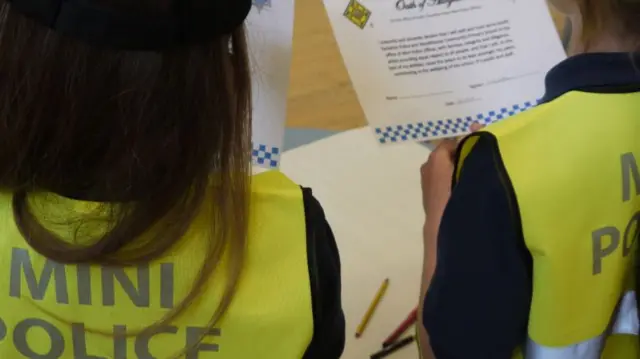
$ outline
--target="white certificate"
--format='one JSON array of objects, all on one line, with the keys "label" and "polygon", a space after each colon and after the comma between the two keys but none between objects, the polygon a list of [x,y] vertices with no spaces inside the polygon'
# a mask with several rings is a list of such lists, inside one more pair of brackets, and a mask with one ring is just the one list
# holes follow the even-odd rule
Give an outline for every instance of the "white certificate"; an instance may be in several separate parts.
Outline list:
[{"label": "white certificate", "polygon": [[275,168],[279,166],[283,144],[286,121],[286,109],[292,51],[294,11],[294,0],[253,0],[253,7],[247,21],[249,54],[252,78],[253,116],[253,143],[252,160],[253,164],[267,168]]},{"label": "white certificate", "polygon": [[544,78],[547,71],[566,57],[545,0],[324,0],[325,5],[346,66],[368,121],[380,143],[389,143],[413,140],[419,141],[458,136],[468,132],[469,125],[475,122],[485,124],[502,119],[535,106],[544,93]]}]

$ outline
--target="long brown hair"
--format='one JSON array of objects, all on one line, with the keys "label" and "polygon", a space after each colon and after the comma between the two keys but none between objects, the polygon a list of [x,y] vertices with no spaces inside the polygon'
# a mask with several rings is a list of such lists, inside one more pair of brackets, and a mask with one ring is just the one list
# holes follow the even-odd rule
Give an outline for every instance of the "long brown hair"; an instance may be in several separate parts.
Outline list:
[{"label": "long brown hair", "polygon": [[[134,265],[160,257],[182,238],[203,205],[211,207],[209,246],[201,268],[188,295],[162,321],[172,320],[195,298],[224,255],[228,260],[226,288],[219,306],[211,318],[211,326],[223,315],[233,296],[241,271],[248,228],[250,159],[250,82],[246,42],[243,27],[203,44],[178,47],[158,52],[136,52],[91,46],[60,35],[12,10],[10,4],[2,2],[0,13],[0,189],[12,192],[15,220],[25,239],[36,251],[53,260],[64,263],[88,263],[121,266]],[[50,232],[30,207],[29,197],[39,192],[50,192],[69,197],[101,203],[99,213],[108,213],[106,234],[92,238],[63,239]],[[170,2],[157,0],[100,0],[100,4],[121,11],[164,11]],[[79,213],[77,218],[68,218],[77,228],[93,220],[106,221]]]}]

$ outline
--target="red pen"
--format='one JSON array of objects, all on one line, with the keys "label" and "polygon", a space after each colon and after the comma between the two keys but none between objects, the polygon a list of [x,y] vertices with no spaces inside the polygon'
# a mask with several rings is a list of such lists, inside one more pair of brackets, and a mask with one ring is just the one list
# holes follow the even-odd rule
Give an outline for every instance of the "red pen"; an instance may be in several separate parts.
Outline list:
[{"label": "red pen", "polygon": [[408,316],[399,326],[394,332],[390,334],[388,338],[383,342],[383,347],[386,347],[392,345],[408,328],[416,322],[417,318],[417,308],[411,312]]}]

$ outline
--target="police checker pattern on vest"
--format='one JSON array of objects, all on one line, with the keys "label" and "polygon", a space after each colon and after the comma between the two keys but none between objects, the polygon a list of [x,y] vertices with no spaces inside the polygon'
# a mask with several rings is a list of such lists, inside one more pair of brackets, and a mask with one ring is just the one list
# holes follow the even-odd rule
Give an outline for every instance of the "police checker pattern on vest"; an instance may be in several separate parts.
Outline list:
[{"label": "police checker pattern on vest", "polygon": [[[159,355],[167,356],[178,353],[151,353],[150,344],[152,340],[164,340],[156,336],[173,335],[183,337],[184,348],[195,348],[185,355],[187,359],[197,359],[200,352],[219,352],[219,346],[213,342],[221,333],[220,328],[189,327],[181,328],[170,325],[163,325],[150,333],[140,334],[133,338],[127,338],[127,325],[113,324],[111,336],[113,352],[106,356],[92,354],[87,344],[87,335],[86,330],[95,328],[86,327],[84,323],[63,323],[45,319],[35,311],[31,317],[28,312],[15,326],[9,328],[0,315],[0,345],[13,345],[18,352],[27,358],[58,359],[71,357],[75,359],[127,359],[128,345],[133,344],[133,351],[138,359],[152,359]],[[54,291],[55,300],[59,305],[69,304],[71,295],[77,295],[77,302],[82,305],[112,307],[116,304],[117,285],[135,306],[141,308],[149,307],[152,299],[150,282],[152,274],[149,265],[141,265],[135,268],[137,287],[122,268],[110,267],[100,267],[100,276],[93,275],[88,265],[65,265],[47,260],[39,274],[35,269],[29,250],[21,248],[12,248],[9,287],[9,296],[16,298],[30,298],[36,302],[42,300],[48,292]],[[162,263],[156,267],[160,285],[157,297],[161,308],[170,309],[174,307],[174,263]],[[92,297],[91,282],[100,279],[101,297],[98,304]],[[69,293],[68,284],[70,280],[77,281],[77,293]],[[69,278],[67,270],[75,266],[76,278]],[[36,343],[35,338],[47,338],[47,344],[43,346],[41,340]],[[136,333],[142,328],[128,328]],[[71,341],[65,341],[65,337],[71,337]]]}]

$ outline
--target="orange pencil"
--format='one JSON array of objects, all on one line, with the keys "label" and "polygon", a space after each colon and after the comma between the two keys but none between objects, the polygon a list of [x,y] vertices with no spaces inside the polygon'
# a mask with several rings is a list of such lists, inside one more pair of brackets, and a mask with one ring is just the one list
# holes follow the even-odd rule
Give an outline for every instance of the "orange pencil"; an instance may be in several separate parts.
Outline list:
[{"label": "orange pencil", "polygon": [[407,317],[389,336],[383,343],[383,348],[393,344],[408,328],[416,322],[417,318],[417,308],[410,313]]},{"label": "orange pencil", "polygon": [[359,338],[365,330],[368,323],[385,293],[388,287],[389,283],[389,279],[387,277],[383,282],[372,302],[369,307],[356,331],[355,336],[357,338]]}]

